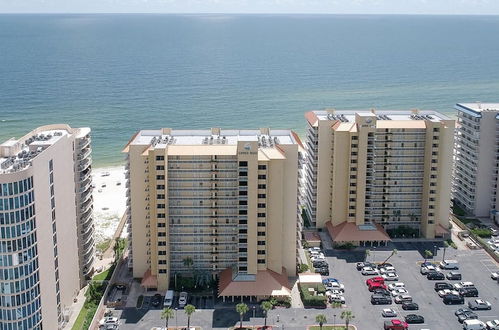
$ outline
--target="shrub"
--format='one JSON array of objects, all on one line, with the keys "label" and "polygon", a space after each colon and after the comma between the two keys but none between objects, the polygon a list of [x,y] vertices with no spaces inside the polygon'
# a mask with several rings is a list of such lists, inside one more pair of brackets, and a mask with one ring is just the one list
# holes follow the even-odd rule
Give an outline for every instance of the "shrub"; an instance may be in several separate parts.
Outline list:
[{"label": "shrub", "polygon": [[492,234],[491,230],[490,229],[482,228],[475,228],[470,230],[476,235],[482,238],[490,238]]},{"label": "shrub", "polygon": [[305,272],[309,270],[309,266],[306,264],[300,264],[299,267],[299,273],[301,273]]},{"label": "shrub", "polygon": [[[300,294],[303,304],[307,307],[326,307],[326,301],[325,290],[326,292],[324,285],[321,284],[317,285],[308,285],[304,284],[306,285],[301,285],[299,286],[300,290]],[[320,296],[312,296],[308,290],[310,288],[314,288],[318,291],[317,292],[323,294]]]},{"label": "shrub", "polygon": [[338,249],[350,250],[354,248],[356,246],[351,242],[346,242],[348,243],[340,244],[335,245],[335,248]]}]

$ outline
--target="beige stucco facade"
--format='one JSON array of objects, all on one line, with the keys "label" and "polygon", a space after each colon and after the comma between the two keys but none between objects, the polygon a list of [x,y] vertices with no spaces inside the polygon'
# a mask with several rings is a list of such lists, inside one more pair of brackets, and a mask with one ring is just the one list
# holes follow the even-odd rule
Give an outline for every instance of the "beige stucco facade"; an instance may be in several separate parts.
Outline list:
[{"label": "beige stucco facade", "polygon": [[312,226],[323,229],[330,220],[334,227],[346,221],[360,226],[372,223],[379,223],[387,230],[403,225],[419,229],[422,236],[428,238],[439,236],[448,226],[450,196],[454,121],[441,114],[431,111],[343,111],[327,110],[309,112],[305,115],[307,120],[306,144],[307,164],[305,168],[305,204],[307,214]]},{"label": "beige stucco facade", "polygon": [[[0,238],[0,257],[5,257],[6,262],[0,264],[0,270],[14,269],[14,273],[0,279],[2,298],[7,303],[0,308],[0,314],[7,316],[0,323],[23,329],[33,329],[42,327],[48,329],[59,329],[64,323],[65,315],[79,291],[85,276],[82,265],[92,268],[93,259],[93,223],[81,223],[77,208],[82,203],[79,189],[81,172],[75,170],[79,153],[90,150],[90,143],[86,144],[86,149],[81,149],[78,145],[82,139],[89,138],[89,128],[73,129],[66,125],[49,125],[38,128],[19,139],[11,139],[0,145],[0,204],[0,226],[2,230]],[[84,252],[89,250],[92,257],[89,261]]]},{"label": "beige stucco facade", "polygon": [[[171,276],[191,274],[195,270],[210,277],[227,268],[235,269],[237,274],[251,279],[260,270],[271,270],[281,274],[284,267],[290,275],[296,272],[298,167],[298,151],[299,139],[293,132],[284,130],[223,130],[216,128],[209,130],[177,130],[167,129],[138,132],[127,145],[128,211],[131,228],[131,242],[130,259],[134,277],[143,278],[148,271],[157,281],[157,287],[161,290],[168,288]],[[192,265],[185,264],[185,259],[193,261]]]}]

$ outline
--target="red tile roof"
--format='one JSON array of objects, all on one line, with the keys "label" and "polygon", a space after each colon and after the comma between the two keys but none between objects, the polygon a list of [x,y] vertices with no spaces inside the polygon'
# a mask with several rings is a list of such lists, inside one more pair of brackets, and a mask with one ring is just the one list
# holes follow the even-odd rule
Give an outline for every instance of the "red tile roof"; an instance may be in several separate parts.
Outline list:
[{"label": "red tile roof", "polygon": [[332,225],[331,221],[326,223],[327,229],[334,242],[370,241],[390,241],[390,238],[382,226],[378,224],[375,224],[377,230],[363,230],[358,227],[355,223],[345,221],[338,225],[334,226]]},{"label": "red tile roof", "polygon": [[281,275],[269,269],[257,272],[255,281],[234,281],[232,278],[232,268],[227,268],[220,273],[219,286],[219,296],[290,296],[291,291],[287,276],[286,270],[283,267]]},{"label": "red tile roof", "polygon": [[306,120],[310,123],[311,126],[315,126],[318,121],[318,117],[317,116],[313,111],[308,111],[310,112],[306,112],[305,115]]},{"label": "red tile roof", "polygon": [[141,282],[141,286],[145,287],[146,288],[157,288],[157,276],[152,275],[151,271],[149,268],[144,274],[144,275]]}]

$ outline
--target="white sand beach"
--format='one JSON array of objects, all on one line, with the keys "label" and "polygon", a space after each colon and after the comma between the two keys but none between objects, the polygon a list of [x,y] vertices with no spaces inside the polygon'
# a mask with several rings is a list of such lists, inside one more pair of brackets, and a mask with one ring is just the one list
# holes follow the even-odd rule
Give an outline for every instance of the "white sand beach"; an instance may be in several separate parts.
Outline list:
[{"label": "white sand beach", "polygon": [[120,220],[126,209],[126,183],[124,171],[124,165],[119,167],[95,168],[92,173],[94,188],[93,192],[94,204],[94,214],[95,238],[96,244],[110,238],[113,236]]}]

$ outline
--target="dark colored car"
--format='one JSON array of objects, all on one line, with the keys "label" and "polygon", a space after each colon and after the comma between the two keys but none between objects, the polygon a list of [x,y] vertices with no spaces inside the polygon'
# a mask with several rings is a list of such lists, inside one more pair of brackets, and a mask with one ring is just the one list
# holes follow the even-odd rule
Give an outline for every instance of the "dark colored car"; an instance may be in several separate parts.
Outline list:
[{"label": "dark colored car", "polygon": [[379,269],[386,267],[392,267],[394,266],[390,263],[384,263],[377,265],[376,268]]},{"label": "dark colored car", "polygon": [[372,294],[382,295],[391,296],[391,294],[387,289],[381,288],[377,288],[372,291],[374,293]]},{"label": "dark colored car", "polygon": [[424,317],[420,315],[414,314],[409,314],[405,316],[405,319],[406,323],[412,324],[419,323],[424,323]]},{"label": "dark colored car", "polygon": [[317,268],[328,267],[328,263],[325,261],[315,261],[311,264],[313,264],[313,267]]},{"label": "dark colored car", "polygon": [[443,303],[448,305],[451,304],[464,304],[464,298],[460,296],[456,295],[445,295],[443,299]]},{"label": "dark colored car", "polygon": [[454,289],[453,285],[449,283],[445,282],[436,282],[434,286],[434,290],[437,292],[441,290],[446,290],[444,289],[452,290]]},{"label": "dark colored car", "polygon": [[162,302],[162,298],[161,294],[156,294],[152,297],[151,301],[151,305],[155,307],[158,307]]},{"label": "dark colored car", "polygon": [[391,304],[392,302],[392,301],[391,297],[384,295],[373,294],[371,297],[371,304],[376,305]]},{"label": "dark colored car", "polygon": [[460,273],[456,271],[452,271],[450,272],[446,275],[446,278],[449,280],[461,280],[462,278],[462,277],[461,273]]},{"label": "dark colored car", "polygon": [[478,297],[479,294],[478,291],[475,287],[472,287],[468,288],[463,288],[459,289],[459,295],[461,295],[463,297]]},{"label": "dark colored car", "polygon": [[471,319],[478,319],[478,315],[475,313],[471,311],[466,311],[459,315],[458,316],[458,320],[461,324],[462,323],[466,320]]},{"label": "dark colored car", "polygon": [[458,308],[460,309],[456,310],[454,314],[457,316],[458,316],[466,312],[470,312],[472,311],[466,308]]},{"label": "dark colored car", "polygon": [[418,310],[419,308],[418,304],[413,302],[404,302],[402,305],[402,309],[405,310]]},{"label": "dark colored car", "polygon": [[375,268],[376,266],[376,265],[370,262],[359,262],[356,264],[356,268],[359,272],[360,271],[365,267],[370,267]]},{"label": "dark colored car", "polygon": [[427,279],[430,280],[444,280],[445,278],[445,277],[444,273],[435,271],[434,271],[427,273]]},{"label": "dark colored car", "polygon": [[323,276],[329,276],[329,268],[323,267],[319,268],[317,268],[316,267],[315,272],[318,273]]}]

